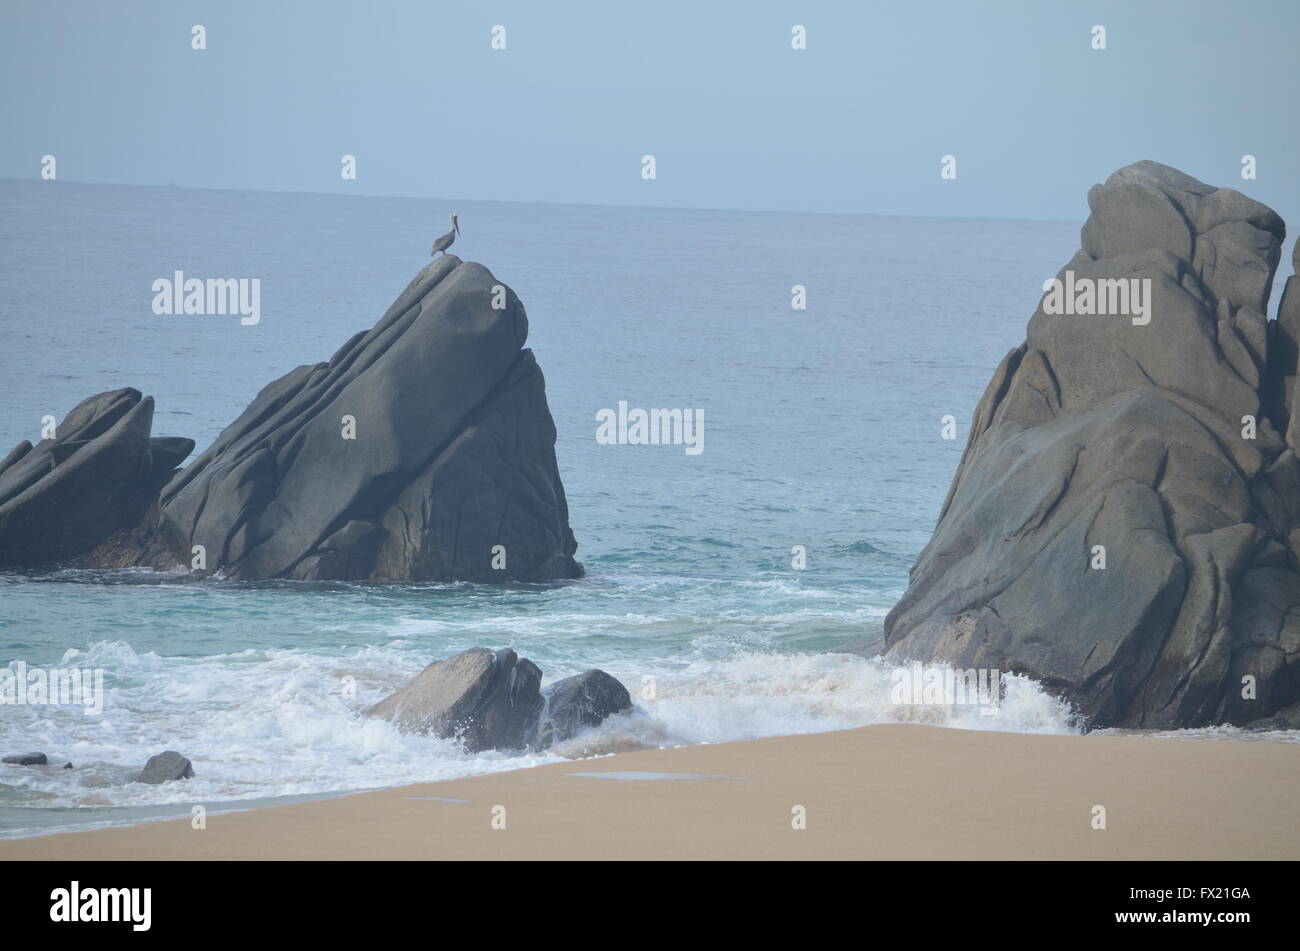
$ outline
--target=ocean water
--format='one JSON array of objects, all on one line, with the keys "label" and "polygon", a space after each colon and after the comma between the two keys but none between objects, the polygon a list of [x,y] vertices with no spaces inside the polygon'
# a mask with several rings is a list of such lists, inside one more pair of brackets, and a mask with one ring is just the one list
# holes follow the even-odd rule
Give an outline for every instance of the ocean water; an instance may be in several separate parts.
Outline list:
[{"label": "ocean water", "polygon": [[[106,697],[101,716],[58,705],[0,706],[0,753],[43,750],[75,770],[0,767],[0,837],[183,815],[197,802],[212,811],[506,769],[576,754],[830,730],[910,718],[956,727],[1063,733],[1077,728],[1068,709],[1025,678],[1015,678],[996,717],[968,708],[893,706],[888,666],[836,648],[881,643],[883,618],[905,588],[909,566],[927,541],[964,444],[970,414],[998,360],[1021,340],[1042,285],[1078,248],[1078,223],[744,213],[233,192],[0,181],[0,453],[94,392],[130,385],[156,397],[155,435],[190,435],[202,451],[265,384],[298,364],[325,360],[352,334],[371,325],[421,266],[452,209],[461,213],[457,255],[486,265],[524,300],[558,432],[557,454],[586,578],[572,583],[520,586],[239,583],[137,572],[0,573],[0,663],[103,669]],[[512,647],[541,666],[546,682],[597,666],[627,683],[641,709],[568,748],[533,756],[467,755],[450,741],[406,736],[357,714],[435,660],[475,645]],[[260,278],[262,322],[248,328],[230,316],[154,316],[152,282],[179,269],[190,277]],[[623,400],[633,407],[703,410],[704,451],[596,443],[596,413]],[[176,748],[195,762],[195,779],[156,787],[130,782],[150,754]],[[958,439],[941,439],[941,417],[957,417]],[[806,287],[807,310],[791,309],[792,286]],[[791,568],[794,545],[806,547],[807,569]]]}]

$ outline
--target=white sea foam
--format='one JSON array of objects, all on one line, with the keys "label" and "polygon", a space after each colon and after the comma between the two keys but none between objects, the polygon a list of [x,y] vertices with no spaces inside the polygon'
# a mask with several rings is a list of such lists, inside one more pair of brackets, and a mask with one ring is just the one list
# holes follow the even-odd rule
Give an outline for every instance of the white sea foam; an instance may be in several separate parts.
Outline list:
[{"label": "white sea foam", "polygon": [[829,731],[873,724],[907,722],[968,729],[1045,733],[1076,732],[1071,710],[1027,677],[1008,676],[1006,695],[991,716],[970,705],[897,705],[892,698],[894,664],[849,654],[830,653],[790,655],[771,653],[749,653],[640,671],[611,664],[610,672],[621,675],[635,695],[644,677],[653,677],[654,699],[637,698],[648,715],[649,737],[680,743],[719,742],[768,736]]},{"label": "white sea foam", "polygon": [[[65,653],[63,663],[105,668],[109,672],[105,711],[99,718],[64,709],[10,707],[0,725],[0,748],[44,749],[56,764],[71,760],[76,770],[3,768],[0,806],[37,808],[5,809],[0,835],[51,831],[50,809],[81,809],[84,823],[139,820],[139,815],[97,811],[105,807],[134,808],[203,803],[211,809],[248,800],[320,794],[438,780],[560,760],[564,756],[843,729],[874,723],[921,722],[963,728],[1065,733],[1071,729],[1069,711],[1025,678],[1014,678],[996,717],[965,708],[895,706],[890,700],[890,665],[848,654],[783,654],[726,650],[702,636],[682,661],[637,663],[593,657],[588,665],[602,666],[628,684],[639,709],[635,715],[611,719],[595,733],[545,755],[467,754],[452,741],[403,735],[386,722],[363,718],[359,712],[417,673],[431,657],[403,646],[368,646],[335,655],[293,650],[247,650],[199,658],[171,657],[136,651],[125,641],[102,641]],[[131,782],[147,757],[164,749],[177,749],[193,760],[197,776],[187,782],[153,786]],[[547,680],[572,673],[574,665],[557,665]],[[654,681],[653,697],[642,696],[649,677]],[[347,677],[355,681],[355,696],[346,696]]]}]

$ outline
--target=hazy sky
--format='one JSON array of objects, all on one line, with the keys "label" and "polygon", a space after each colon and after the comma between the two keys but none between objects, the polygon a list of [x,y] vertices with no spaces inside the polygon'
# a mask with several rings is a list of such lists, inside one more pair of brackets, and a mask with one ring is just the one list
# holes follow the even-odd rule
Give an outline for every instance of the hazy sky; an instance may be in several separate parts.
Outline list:
[{"label": "hazy sky", "polygon": [[[1120,166],[1145,157],[1172,164],[1212,184],[1235,186],[1291,217],[1300,216],[1300,2],[1141,2],[706,2],[469,2],[386,0],[153,0],[0,0],[0,178],[39,178],[42,155],[55,155],[59,180],[480,199],[813,211],[1083,219],[1086,188]],[[1241,180],[1241,156],[1257,156],[1258,180]],[[342,155],[357,156],[357,180],[340,178]],[[939,177],[944,154],[957,156],[956,181]],[[807,27],[807,50],[790,49],[794,24]],[[657,179],[641,179],[641,156],[655,155]],[[194,24],[206,27],[206,50],[190,48]],[[491,49],[492,27],[504,25],[507,49]],[[1107,50],[1092,49],[1092,27],[1105,26]]]}]

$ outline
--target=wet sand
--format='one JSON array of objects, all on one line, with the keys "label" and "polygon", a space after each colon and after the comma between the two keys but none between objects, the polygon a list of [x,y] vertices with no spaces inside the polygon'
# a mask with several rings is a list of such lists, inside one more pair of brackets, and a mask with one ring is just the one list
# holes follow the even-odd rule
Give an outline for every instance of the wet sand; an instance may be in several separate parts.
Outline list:
[{"label": "wet sand", "polygon": [[[846,731],[631,753],[207,817],[207,829],[195,830],[188,819],[0,842],[0,860],[60,859],[1298,859],[1300,850],[1300,744],[1130,736],[1051,736],[971,731],[907,725],[881,725]],[[1096,829],[1097,806],[1104,807],[1105,829]]]}]

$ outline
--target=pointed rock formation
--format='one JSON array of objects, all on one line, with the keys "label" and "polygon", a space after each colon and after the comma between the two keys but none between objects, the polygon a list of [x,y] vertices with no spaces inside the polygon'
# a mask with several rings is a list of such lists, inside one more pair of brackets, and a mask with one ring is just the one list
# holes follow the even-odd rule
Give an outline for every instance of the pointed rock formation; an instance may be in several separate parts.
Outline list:
[{"label": "pointed rock formation", "polygon": [[892,657],[1027,673],[1072,702],[1095,726],[1180,727],[1263,719],[1300,699],[1300,479],[1296,363],[1300,321],[1300,284],[1291,277],[1277,322],[1264,317],[1284,235],[1284,223],[1271,210],[1231,189],[1215,189],[1157,162],[1141,162],[1121,169],[1089,193],[1090,216],[1082,231],[1082,248],[1057,276],[1064,286],[1087,287],[1115,303],[1126,288],[1109,280],[1149,280],[1149,324],[1140,317],[1047,313],[1042,302],[1028,325],[1027,341],[1003,359],[974,413],[969,440],[931,541],[914,565],[908,589],[885,623],[887,654]]},{"label": "pointed rock formation", "polygon": [[200,457],[178,474],[174,469],[193,449],[193,440],[149,437],[154,401],[129,388],[86,399],[58,426],[58,439],[19,444],[0,464],[0,568],[72,563],[85,567],[116,568],[138,565],[223,572],[227,578],[394,581],[544,581],[582,576],[554,451],[556,432],[546,401],[544,378],[526,342],[528,319],[520,300],[481,265],[446,256],[426,265],[373,328],[355,335],[326,363],[300,367],[267,386]]},{"label": "pointed rock formation", "polygon": [[526,348],[527,318],[521,301],[483,266],[447,255],[424,268],[371,330],[356,334],[326,363],[300,367],[264,388],[240,417],[162,492],[159,536],[170,555],[188,563],[194,546],[203,546],[208,568],[239,579],[289,578],[385,581],[548,580],[581,576],[554,450],[556,432],[546,401],[542,371]]},{"label": "pointed rock formation", "polygon": [[0,568],[35,567],[73,561],[140,522],[157,499],[159,490],[194,447],[192,439],[150,436],[155,402],[134,389],[126,388],[85,398],[55,426],[56,436],[34,445],[23,440],[0,463]]}]

